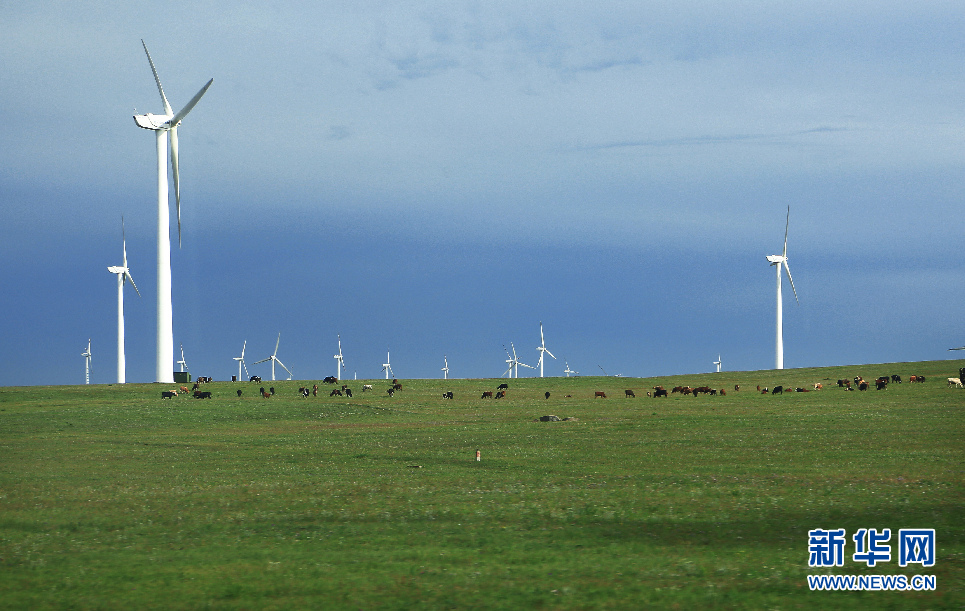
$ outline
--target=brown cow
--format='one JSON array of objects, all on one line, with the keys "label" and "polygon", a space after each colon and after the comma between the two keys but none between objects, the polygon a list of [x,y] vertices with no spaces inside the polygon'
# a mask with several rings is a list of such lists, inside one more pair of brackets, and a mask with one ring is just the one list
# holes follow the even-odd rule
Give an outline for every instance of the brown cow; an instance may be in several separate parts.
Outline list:
[{"label": "brown cow", "polygon": [[595,397],[593,398],[606,398],[606,395],[604,391],[596,391],[595,393]]}]

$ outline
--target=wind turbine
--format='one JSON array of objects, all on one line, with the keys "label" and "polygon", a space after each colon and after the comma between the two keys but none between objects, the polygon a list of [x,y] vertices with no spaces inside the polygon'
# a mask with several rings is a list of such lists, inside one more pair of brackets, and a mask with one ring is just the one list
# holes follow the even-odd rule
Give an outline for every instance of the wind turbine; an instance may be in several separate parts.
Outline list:
[{"label": "wind turbine", "polygon": [[264,362],[271,361],[272,367],[272,381],[275,381],[275,363],[277,362],[289,375],[288,381],[292,379],[292,373],[287,368],[277,357],[277,353],[280,342],[280,332],[278,338],[276,342],[276,346],[275,350],[273,354],[267,358],[253,363],[254,364],[259,364]]},{"label": "wind turbine", "polygon": [[340,339],[340,335],[338,335],[338,346],[339,350],[337,355],[333,355],[337,362],[337,366],[336,379],[341,379],[341,373],[345,368],[344,361],[341,348]]},{"label": "wind turbine", "polygon": [[387,362],[383,365],[382,370],[386,372],[386,380],[389,380],[390,373],[394,379],[394,373],[391,368],[390,361],[390,354],[387,350]]},{"label": "wind turbine", "polygon": [[772,266],[776,266],[777,292],[776,336],[776,369],[783,369],[784,365],[782,304],[782,265],[786,272],[790,282],[797,302],[799,302],[787,262],[787,239],[789,223],[789,205],[788,208],[783,255],[770,255],[766,257]]},{"label": "wind turbine", "polygon": [[237,379],[239,381],[244,381],[241,374],[243,366],[244,367],[245,377],[249,377],[244,359],[244,355],[246,347],[246,339],[243,344],[242,352],[240,357],[233,357],[233,360],[239,361],[239,371]]},{"label": "wind turbine", "polygon": [[540,321],[541,342],[541,346],[537,347],[537,349],[540,353],[539,360],[540,378],[544,377],[543,372],[544,355],[547,354],[556,360],[556,358],[545,346],[545,340],[543,334],[542,324]]},{"label": "wind turbine", "polygon": [[174,184],[178,222],[179,246],[181,240],[179,182],[178,147],[177,129],[180,123],[197,103],[212,83],[212,79],[175,115],[165,95],[155,67],[143,39],[142,44],[150,64],[161,98],[164,110],[164,114],[152,114],[134,115],[135,123],[142,128],[152,130],[156,133],[158,200],[157,227],[158,231],[157,294],[157,349],[156,382],[173,383],[173,373],[170,365],[173,360],[173,327],[171,273],[167,147],[170,141],[170,157]]},{"label": "wind turbine", "polygon": [[448,356],[444,355],[444,367],[440,369],[442,370],[444,374],[444,379],[448,379],[448,374],[449,370],[447,361],[447,357]]},{"label": "wind turbine", "polygon": [[89,378],[91,370],[92,372],[91,359],[92,354],[90,346],[91,340],[89,339],[87,348],[85,352],[81,354],[85,359],[85,384],[90,384]]},{"label": "wind turbine", "polygon": [[111,266],[107,268],[109,272],[117,275],[118,287],[118,361],[117,368],[118,384],[126,384],[125,330],[124,319],[123,294],[123,287],[129,279],[137,294],[140,297],[139,291],[130,274],[127,261],[126,250],[126,237],[124,227],[123,215],[122,218],[122,245],[123,253],[121,266]]},{"label": "wind turbine", "polygon": [[950,348],[949,351],[964,350],[965,350],[965,346],[961,347],[955,348]]},{"label": "wind turbine", "polygon": [[717,360],[712,363],[716,366],[716,370],[718,374],[721,370],[721,364],[722,366],[720,354]]},{"label": "wind turbine", "polygon": [[183,373],[186,369],[189,371],[184,357],[183,350],[183,344],[181,344],[180,347],[181,356],[181,360],[177,361],[177,364],[180,365],[180,371]]},{"label": "wind turbine", "polygon": [[575,375],[579,373],[578,371],[574,371],[569,368],[568,363],[564,358],[565,362],[566,368],[564,372],[568,378],[569,377],[571,373]]},{"label": "wind turbine", "polygon": [[518,378],[518,367],[521,365],[528,368],[534,369],[536,368],[523,363],[518,359],[514,345],[511,341],[511,345],[513,352],[510,357],[508,349],[506,352],[509,358],[505,361],[509,364],[508,370],[503,374],[510,373],[509,378]]}]

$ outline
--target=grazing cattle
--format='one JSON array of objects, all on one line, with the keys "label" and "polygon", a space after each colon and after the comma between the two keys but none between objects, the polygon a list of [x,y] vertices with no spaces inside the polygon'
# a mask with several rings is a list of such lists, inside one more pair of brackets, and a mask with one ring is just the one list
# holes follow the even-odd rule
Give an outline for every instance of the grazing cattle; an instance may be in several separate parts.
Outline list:
[{"label": "grazing cattle", "polygon": [[177,392],[175,391],[162,391],[161,395],[162,399],[169,398],[173,398],[177,396]]},{"label": "grazing cattle", "polygon": [[403,386],[401,383],[394,383],[392,387],[396,390],[402,390]]},{"label": "grazing cattle", "polygon": [[481,399],[489,398],[493,398],[493,392],[491,391],[484,391],[481,396]]},{"label": "grazing cattle", "polygon": [[260,392],[264,398],[270,398],[271,396],[272,395],[267,392],[266,392],[264,387],[259,388]]},{"label": "grazing cattle", "polygon": [[625,391],[625,398],[635,398],[634,390],[628,389],[626,390]]},{"label": "grazing cattle", "polygon": [[343,396],[342,390],[338,389],[333,389],[330,393],[330,397],[339,396]]},{"label": "grazing cattle", "polygon": [[875,382],[877,390],[881,390],[887,388],[888,383],[889,379],[886,377],[879,377]]},{"label": "grazing cattle", "polygon": [[551,395],[552,394],[548,391],[546,392],[545,393],[545,399],[549,399]]},{"label": "grazing cattle", "polygon": [[449,400],[453,399],[453,395],[452,391],[448,391],[442,394],[444,399],[449,399]]},{"label": "grazing cattle", "polygon": [[771,392],[772,395],[779,394],[783,394],[784,389],[783,386],[775,386]]},{"label": "grazing cattle", "polygon": [[760,391],[762,395],[766,395],[770,393],[766,387],[762,389]]},{"label": "grazing cattle", "polygon": [[208,399],[212,398],[212,393],[208,391],[195,391],[193,395],[195,399]]},{"label": "grazing cattle", "polygon": [[504,390],[500,390],[502,391],[498,391],[495,395],[495,399],[500,399],[505,397],[506,395],[506,391]]},{"label": "grazing cattle", "polygon": [[262,380],[260,376],[251,376],[249,381],[252,382],[261,382]]},{"label": "grazing cattle", "polygon": [[399,384],[398,379],[393,378],[392,383],[393,386],[395,386]]},{"label": "grazing cattle", "polygon": [[242,389],[237,389],[237,396],[240,398],[242,395],[243,394]]},{"label": "grazing cattle", "polygon": [[301,393],[304,398],[306,398],[310,395],[311,391],[306,387],[302,389],[302,393]]},{"label": "grazing cattle", "polygon": [[863,391],[868,390],[869,386],[869,385],[866,381],[862,380],[858,383],[858,387],[859,391]]},{"label": "grazing cattle", "polygon": [[596,391],[595,394],[594,398],[606,398],[606,395],[604,391]]},{"label": "grazing cattle", "polygon": [[508,384],[506,383],[501,383],[497,388],[497,390],[508,390]]},{"label": "grazing cattle", "polygon": [[323,383],[332,384],[334,384],[338,382],[338,378],[334,376],[328,376],[323,379]]},{"label": "grazing cattle", "polygon": [[395,390],[395,389],[396,388],[392,387],[386,390],[386,391],[389,396],[394,396]]},{"label": "grazing cattle", "polygon": [[317,384],[313,384],[312,390],[312,394],[313,396],[317,396],[318,388]]},{"label": "grazing cattle", "polygon": [[958,378],[948,377],[950,378],[947,378],[949,388],[950,387],[956,387],[960,388],[964,387],[962,381]]},{"label": "grazing cattle", "polygon": [[700,387],[696,388],[692,391],[695,397],[698,393],[707,394],[712,392],[711,388],[707,386],[703,386],[705,387]]},{"label": "grazing cattle", "polygon": [[274,387],[269,387],[269,391],[271,395],[273,395],[275,394],[275,390]]},{"label": "grazing cattle", "polygon": [[188,388],[184,386],[181,386],[179,390],[180,390],[181,393],[186,393],[188,392]]},{"label": "grazing cattle", "polygon": [[368,390],[373,390],[373,386],[369,384],[365,384],[364,386],[363,384],[362,391],[364,392]]},{"label": "grazing cattle", "polygon": [[851,384],[847,380],[839,379],[838,378],[837,383],[838,387],[843,387],[848,386]]},{"label": "grazing cattle", "polygon": [[726,390],[724,389],[720,389],[719,394],[722,396],[726,396]]},{"label": "grazing cattle", "polygon": [[814,390],[819,390],[823,389],[823,385],[820,383],[814,383],[813,386]]},{"label": "grazing cattle", "polygon": [[344,393],[345,391],[346,396],[350,398],[353,396],[351,388],[345,388]]},{"label": "grazing cattle", "polygon": [[891,381],[898,384],[902,383],[901,375],[893,374],[891,376]]},{"label": "grazing cattle", "polygon": [[661,397],[667,397],[668,393],[666,389],[658,387],[654,392],[653,398]]},{"label": "grazing cattle", "polygon": [[740,390],[740,386],[739,385],[735,385],[734,387],[734,391],[738,391]]},{"label": "grazing cattle", "polygon": [[811,391],[801,387],[799,387],[795,389],[795,392],[803,393],[806,392],[811,392]]},{"label": "grazing cattle", "polygon": [[677,386],[672,389],[671,394],[675,393],[682,392],[684,388],[683,386]]}]

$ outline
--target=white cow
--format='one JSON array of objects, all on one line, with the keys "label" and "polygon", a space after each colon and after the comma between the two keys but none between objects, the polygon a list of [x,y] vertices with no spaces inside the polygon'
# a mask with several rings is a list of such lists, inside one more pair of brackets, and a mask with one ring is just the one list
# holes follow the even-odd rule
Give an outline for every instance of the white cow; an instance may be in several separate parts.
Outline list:
[{"label": "white cow", "polygon": [[955,386],[961,388],[964,386],[959,378],[955,378],[949,377],[948,379],[947,377],[949,387]]}]

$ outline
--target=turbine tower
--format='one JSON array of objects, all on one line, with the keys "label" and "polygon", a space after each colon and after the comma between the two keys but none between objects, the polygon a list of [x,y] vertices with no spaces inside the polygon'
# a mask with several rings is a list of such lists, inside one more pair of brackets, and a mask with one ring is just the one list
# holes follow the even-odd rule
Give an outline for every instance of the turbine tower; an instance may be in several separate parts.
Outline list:
[{"label": "turbine tower", "polygon": [[721,370],[721,364],[722,366],[720,354],[717,360],[712,363],[716,366],[716,370],[718,374]]},{"label": "turbine tower", "polygon": [[771,266],[776,266],[777,293],[776,330],[776,369],[784,369],[783,331],[782,306],[782,267],[786,272],[797,302],[799,302],[788,265],[787,260],[787,239],[789,223],[789,205],[788,207],[783,255],[770,255],[766,257]]},{"label": "turbine tower", "polygon": [[444,355],[444,367],[440,369],[442,370],[444,374],[444,379],[448,379],[448,374],[449,370],[447,361],[447,357],[448,356]]},{"label": "turbine tower", "polygon": [[344,361],[341,348],[340,339],[340,335],[338,335],[338,347],[339,349],[338,354],[334,355],[334,359],[336,359],[337,363],[336,379],[341,379],[341,373],[345,368]]},{"label": "turbine tower", "polygon": [[155,67],[143,39],[142,44],[148,59],[163,103],[164,114],[152,114],[134,115],[135,123],[142,128],[152,130],[156,133],[158,206],[157,228],[158,232],[157,250],[158,254],[157,271],[157,347],[156,382],[173,383],[173,328],[171,272],[167,149],[170,141],[170,156],[174,185],[178,223],[179,246],[181,241],[178,151],[177,128],[181,121],[194,107],[212,83],[212,79],[175,115],[165,95]]},{"label": "turbine tower", "polygon": [[279,332],[274,353],[265,359],[255,362],[255,364],[271,361],[272,369],[272,381],[275,381],[275,363],[277,362],[289,375],[288,381],[292,379],[292,374],[282,362],[277,357],[278,348],[280,343],[280,334]]},{"label": "turbine tower", "polygon": [[515,349],[514,345],[511,341],[511,345],[513,352],[511,356],[508,350],[504,349],[507,353],[508,359],[505,361],[508,363],[509,367],[503,375],[509,374],[509,378],[518,378],[518,367],[521,365],[528,368],[535,369],[535,368],[519,361]]},{"label": "turbine tower", "polygon": [[242,374],[241,376],[243,366],[244,368],[246,378],[248,374],[244,359],[244,355],[246,347],[246,339],[243,344],[242,352],[240,357],[233,357],[233,361],[234,360],[238,361],[239,367],[239,371],[237,379],[239,381],[243,381]]},{"label": "turbine tower", "polygon": [[389,378],[390,374],[394,377],[394,373],[391,368],[390,361],[390,354],[387,350],[387,362],[383,365],[382,369],[386,374],[386,380],[390,379]]},{"label": "turbine tower", "polygon": [[543,334],[542,324],[540,321],[541,342],[541,346],[537,347],[537,349],[540,353],[539,360],[540,378],[544,377],[543,373],[544,355],[548,354],[550,356],[555,359],[557,358],[545,347],[545,340]]},{"label": "turbine tower", "polygon": [[122,216],[122,265],[108,267],[109,272],[117,275],[118,291],[118,353],[117,376],[117,384],[126,384],[125,328],[124,320],[123,291],[124,286],[129,279],[137,294],[140,297],[139,291],[130,274],[127,261],[126,250],[126,238],[124,228],[124,222]]},{"label": "turbine tower", "polygon": [[81,354],[85,359],[85,385],[90,383],[89,379],[90,373],[92,369],[91,362],[91,357],[92,355],[90,346],[91,342],[89,338],[88,345],[86,351]]}]

